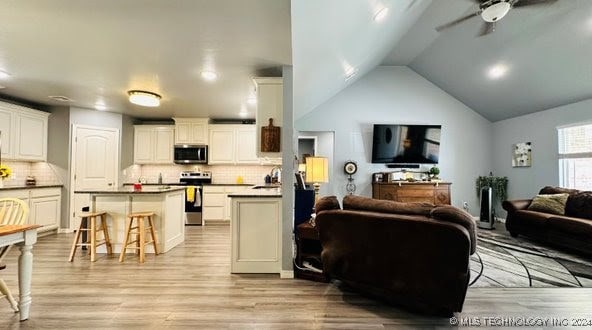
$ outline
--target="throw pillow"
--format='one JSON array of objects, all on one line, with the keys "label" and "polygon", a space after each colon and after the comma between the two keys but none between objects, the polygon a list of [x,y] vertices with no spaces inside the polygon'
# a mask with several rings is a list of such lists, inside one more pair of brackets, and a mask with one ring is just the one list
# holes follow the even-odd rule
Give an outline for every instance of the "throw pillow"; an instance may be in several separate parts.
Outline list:
[{"label": "throw pillow", "polygon": [[568,199],[566,204],[565,211],[565,215],[571,217],[588,219],[592,220],[592,191],[583,191],[576,194],[571,195]]},{"label": "throw pillow", "polygon": [[320,198],[319,198],[315,205],[315,212],[318,213],[322,211],[327,210],[340,209],[340,205],[338,200],[336,196],[325,196]]},{"label": "throw pillow", "polygon": [[541,212],[559,215],[564,215],[565,211],[565,207],[569,194],[566,193],[562,194],[555,194],[537,195],[533,200],[529,206],[528,210]]}]

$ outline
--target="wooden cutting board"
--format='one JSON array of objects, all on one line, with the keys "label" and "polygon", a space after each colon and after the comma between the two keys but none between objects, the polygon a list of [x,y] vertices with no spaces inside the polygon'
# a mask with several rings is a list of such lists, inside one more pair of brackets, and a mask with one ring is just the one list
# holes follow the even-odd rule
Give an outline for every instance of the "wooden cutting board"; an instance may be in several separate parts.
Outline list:
[{"label": "wooden cutting board", "polygon": [[261,127],[261,152],[280,152],[280,127],[274,126],[273,123],[273,118],[269,118],[269,125]]}]

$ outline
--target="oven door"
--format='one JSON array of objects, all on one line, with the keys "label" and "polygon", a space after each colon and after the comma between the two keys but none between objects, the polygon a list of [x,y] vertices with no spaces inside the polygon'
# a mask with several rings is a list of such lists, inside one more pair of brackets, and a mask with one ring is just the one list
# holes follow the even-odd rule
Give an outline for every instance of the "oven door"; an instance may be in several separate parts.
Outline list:
[{"label": "oven door", "polygon": [[174,163],[179,164],[206,164],[208,161],[208,146],[204,145],[174,145]]},{"label": "oven door", "polygon": [[198,185],[188,185],[185,192],[185,225],[202,225],[202,201],[203,195],[202,190],[202,186]]}]

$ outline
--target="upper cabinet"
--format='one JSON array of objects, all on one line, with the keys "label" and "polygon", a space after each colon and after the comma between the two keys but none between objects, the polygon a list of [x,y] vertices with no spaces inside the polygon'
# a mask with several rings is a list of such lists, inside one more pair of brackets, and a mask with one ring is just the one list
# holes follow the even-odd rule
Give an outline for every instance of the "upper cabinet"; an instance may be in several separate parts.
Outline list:
[{"label": "upper cabinet", "polygon": [[35,161],[47,161],[48,126],[48,121],[49,113],[35,110],[3,102],[0,102],[0,123],[2,158],[10,160]]},{"label": "upper cabinet", "polygon": [[172,118],[175,122],[175,135],[174,144],[187,144],[208,145],[208,126],[209,118]]},{"label": "upper cabinet", "polygon": [[256,130],[256,145],[257,155],[260,157],[277,158],[281,157],[281,152],[261,152],[261,128],[269,125],[269,119],[272,118],[274,126],[282,126],[283,120],[283,78],[253,78],[256,87],[257,95]]},{"label": "upper cabinet", "polygon": [[260,161],[256,154],[256,129],[255,125],[230,125],[223,124],[219,125],[209,125],[209,164],[259,164]]},{"label": "upper cabinet", "polygon": [[173,125],[134,125],[134,164],[173,164],[174,140],[175,130]]}]

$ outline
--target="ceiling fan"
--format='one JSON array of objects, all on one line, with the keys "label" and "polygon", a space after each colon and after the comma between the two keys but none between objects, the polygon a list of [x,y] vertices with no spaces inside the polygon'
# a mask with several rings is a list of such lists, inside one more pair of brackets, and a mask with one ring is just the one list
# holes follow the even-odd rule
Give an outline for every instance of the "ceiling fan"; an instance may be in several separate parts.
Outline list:
[{"label": "ceiling fan", "polygon": [[479,9],[477,11],[448,23],[437,27],[436,31],[440,32],[441,31],[461,23],[474,17],[479,16],[483,19],[484,23],[478,36],[486,35],[495,31],[496,23],[508,14],[511,9],[537,5],[549,5],[554,3],[558,0],[479,0],[471,0],[479,5]]}]

